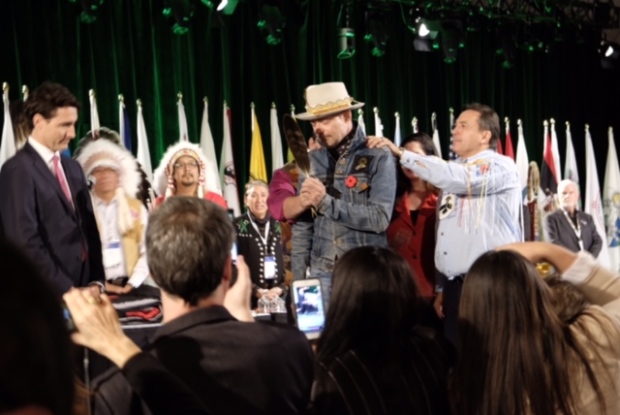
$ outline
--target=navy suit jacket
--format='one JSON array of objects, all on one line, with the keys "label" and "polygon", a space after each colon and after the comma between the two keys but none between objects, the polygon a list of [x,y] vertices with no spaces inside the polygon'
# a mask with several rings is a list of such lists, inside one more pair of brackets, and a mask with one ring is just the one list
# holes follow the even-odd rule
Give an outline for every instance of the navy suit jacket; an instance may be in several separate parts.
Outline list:
[{"label": "navy suit jacket", "polygon": [[[560,208],[546,217],[546,228],[550,242],[564,247],[574,252],[580,251],[579,241],[572,226],[568,221],[563,211]],[[584,212],[577,210],[576,213],[580,228],[584,249],[589,252],[596,258],[601,251],[603,242],[597,230],[594,222],[592,216]]]},{"label": "navy suit jacket", "polygon": [[87,286],[92,281],[104,281],[101,244],[91,200],[83,172],[79,164],[71,158],[61,155],[61,162],[72,194],[74,209],[65,196],[57,180],[46,163],[28,142],[16,155],[4,163],[0,171],[0,218],[5,236],[25,249],[26,253],[38,264],[43,274],[50,278],[60,294],[73,287]]}]

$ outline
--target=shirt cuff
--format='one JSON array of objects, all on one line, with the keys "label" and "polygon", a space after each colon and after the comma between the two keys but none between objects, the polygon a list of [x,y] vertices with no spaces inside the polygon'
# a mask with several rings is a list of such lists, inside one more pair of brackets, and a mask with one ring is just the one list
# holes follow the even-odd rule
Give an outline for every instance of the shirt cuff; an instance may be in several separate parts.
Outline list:
[{"label": "shirt cuff", "polygon": [[577,255],[577,259],[562,275],[562,279],[575,285],[580,285],[589,277],[597,265],[596,261],[592,255],[581,250]]}]

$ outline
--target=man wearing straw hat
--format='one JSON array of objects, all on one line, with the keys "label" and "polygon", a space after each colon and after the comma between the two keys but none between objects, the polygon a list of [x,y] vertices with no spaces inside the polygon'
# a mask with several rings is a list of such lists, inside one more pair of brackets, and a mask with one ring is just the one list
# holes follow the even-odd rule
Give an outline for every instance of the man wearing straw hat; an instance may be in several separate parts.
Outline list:
[{"label": "man wearing straw hat", "polygon": [[310,251],[309,267],[311,277],[320,278],[323,286],[325,303],[328,304],[332,270],[336,260],[348,250],[358,246],[387,246],[385,231],[389,225],[396,189],[396,171],[395,162],[390,152],[383,148],[367,148],[365,133],[353,119],[352,111],[365,105],[351,98],[342,82],[331,82],[307,87],[305,94],[307,112],[296,115],[296,119],[310,121],[315,137],[323,147],[309,153],[311,165],[310,177],[300,177],[299,193],[307,197],[317,214],[312,223],[295,223],[293,230],[293,261],[304,260],[295,253]]}]

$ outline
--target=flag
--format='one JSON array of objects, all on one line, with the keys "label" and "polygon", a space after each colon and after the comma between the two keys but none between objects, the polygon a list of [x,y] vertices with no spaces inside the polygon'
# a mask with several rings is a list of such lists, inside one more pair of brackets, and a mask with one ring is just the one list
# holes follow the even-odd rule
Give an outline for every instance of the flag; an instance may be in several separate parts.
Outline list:
[{"label": "flag", "polygon": [[401,141],[400,120],[400,116],[398,112],[396,112],[395,115],[395,127],[394,142],[396,146],[400,147],[401,145]]},{"label": "flag", "polygon": [[132,152],[131,128],[129,118],[127,113],[123,95],[121,94],[119,97],[119,133],[121,138],[121,142],[128,151]]},{"label": "flag", "polygon": [[184,141],[189,141],[188,129],[185,111],[184,106],[182,101],[183,95],[179,92],[177,96],[178,97],[177,106],[178,111],[179,133],[179,142]]},{"label": "flag", "polygon": [[[202,100],[204,102],[200,136],[200,146],[210,163],[211,171],[205,173],[211,177],[218,178],[219,176],[219,172],[216,153],[212,133],[210,127],[208,116],[208,101],[206,97]],[[216,179],[211,181],[216,187],[217,192],[221,194],[221,183],[219,179]]]},{"label": "flag", "polygon": [[272,164],[271,171],[281,168],[284,164],[282,142],[278,121],[277,110],[275,104],[276,103],[272,103],[272,107],[270,111],[270,119],[271,141],[272,160]]},{"label": "flag", "polygon": [[[287,162],[289,163],[294,161],[294,157],[290,149],[289,147],[288,149],[288,142],[287,145]],[[290,114],[293,118],[295,115],[295,106],[291,104],[290,109]]]},{"label": "flag", "polygon": [[98,112],[96,100],[95,93],[93,89],[89,89],[90,111],[90,115],[91,133],[94,138],[98,138],[99,131],[100,127],[100,124]]},{"label": "flag", "polygon": [[505,145],[505,149],[503,154],[515,160],[515,156],[513,146],[510,128],[510,123],[508,118],[506,118],[506,128]]},{"label": "flag", "polygon": [[223,122],[223,142],[220,163],[220,175],[223,185],[223,195],[227,202],[228,207],[233,210],[235,216],[240,216],[241,214],[237,183],[233,157],[232,144],[230,129],[230,110],[224,101]]},{"label": "flag", "polygon": [[433,135],[432,139],[437,151],[437,156],[441,158],[442,158],[441,144],[440,143],[439,132],[437,127],[436,114],[437,113],[433,112],[431,118],[431,123],[433,130]]},{"label": "flag", "polygon": [[[586,125],[585,142],[586,140],[586,170],[585,201],[585,207],[584,211],[592,216],[597,230],[603,241],[606,240],[605,224],[599,183],[595,156],[591,137],[588,125]],[[597,261],[604,267],[609,268],[610,264],[609,254],[607,244],[603,242],[601,251],[598,256]]]},{"label": "flag", "polygon": [[[517,121],[518,129],[518,138],[516,160],[516,164],[520,179],[521,189],[525,192],[527,188],[528,184],[528,180],[529,160],[526,147],[521,120],[520,119]],[[525,193],[524,194],[524,198],[526,198]]]},{"label": "flag", "polygon": [[375,136],[379,137],[383,137],[383,126],[381,120],[379,116],[379,111],[377,107],[373,107],[374,114],[375,132]]},{"label": "flag", "polygon": [[153,172],[151,162],[150,153],[146,129],[143,117],[143,110],[141,101],[139,99],[137,102],[138,107],[137,124],[137,160],[140,164],[148,179],[152,184],[153,180]]},{"label": "flag", "polygon": [[412,128],[412,132],[415,134],[419,132],[418,125],[418,121],[417,117],[413,117],[411,122]]},{"label": "flag", "polygon": [[449,108],[450,133],[450,137],[449,156],[448,154],[449,160],[454,160],[458,158],[458,157],[455,152],[454,154],[453,147],[453,137],[452,132],[454,128],[455,125],[454,110],[453,108]]},{"label": "flag", "polygon": [[609,147],[608,147],[603,196],[605,211],[605,219],[607,231],[607,242],[611,268],[616,274],[620,273],[620,168],[618,160],[612,127],[609,127],[608,134]]},{"label": "flag", "polygon": [[502,147],[501,137],[498,137],[497,142],[496,152],[503,155],[504,154],[503,145]]},{"label": "flag", "polygon": [[363,117],[363,113],[364,114],[362,109],[359,109],[358,112],[358,117],[357,122],[358,120],[358,125],[362,130],[365,136],[366,134],[366,129]]},{"label": "flag", "polygon": [[263,147],[261,134],[255,112],[254,104],[252,102],[251,107],[252,129],[252,138],[250,160],[250,165],[249,169],[250,173],[250,178],[256,180],[261,180],[268,183],[266,164]]},{"label": "flag", "polygon": [[572,137],[570,129],[570,125],[567,121],[566,126],[566,155],[565,164],[564,177],[576,183],[579,194],[581,194],[579,183],[579,178],[577,165],[575,152],[572,140]]},{"label": "flag", "polygon": [[550,120],[551,126],[551,146],[552,152],[555,168],[556,179],[558,183],[562,180],[561,165],[559,149],[558,144],[558,140],[555,127],[555,121],[553,118]]},{"label": "flag", "polygon": [[552,148],[552,138],[549,132],[549,124],[545,119],[544,124],[544,139],[543,158],[541,176],[541,186],[546,195],[555,195],[557,192],[557,185],[560,180],[557,173],[559,167],[556,166]]},{"label": "flag", "polygon": [[7,83],[3,83],[4,124],[3,122],[2,138],[0,144],[0,169],[5,162],[15,154],[17,150],[16,147],[13,127],[10,112],[9,91],[9,87]]}]

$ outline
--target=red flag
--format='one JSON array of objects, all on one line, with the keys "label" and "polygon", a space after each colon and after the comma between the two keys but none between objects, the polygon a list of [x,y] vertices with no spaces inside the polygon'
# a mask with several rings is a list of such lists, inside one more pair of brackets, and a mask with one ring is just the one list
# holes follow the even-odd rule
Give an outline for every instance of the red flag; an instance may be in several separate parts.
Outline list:
[{"label": "red flag", "polygon": [[508,128],[506,131],[505,145],[505,149],[504,154],[505,155],[515,160],[515,155],[512,142],[510,129]]},{"label": "red flag", "polygon": [[555,165],[552,148],[552,139],[547,125],[545,125],[545,139],[541,178],[541,186],[546,194],[556,194],[558,181],[557,178],[557,167]]}]

